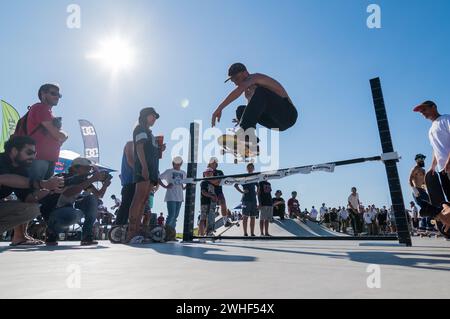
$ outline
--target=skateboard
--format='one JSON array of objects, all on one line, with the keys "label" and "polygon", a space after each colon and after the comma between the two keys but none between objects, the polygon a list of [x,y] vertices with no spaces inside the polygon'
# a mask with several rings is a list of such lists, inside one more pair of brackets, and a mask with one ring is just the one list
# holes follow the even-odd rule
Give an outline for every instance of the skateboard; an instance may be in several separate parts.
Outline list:
[{"label": "skateboard", "polygon": [[253,162],[253,159],[259,156],[260,150],[258,144],[256,147],[256,151],[251,149],[248,144],[243,141],[238,140],[237,135],[227,135],[227,134],[219,137],[217,141],[222,148],[221,154],[224,155],[229,154],[233,155],[235,164],[242,162],[246,163]]},{"label": "skateboard", "polygon": [[[220,237],[225,233],[235,226],[238,227],[240,227],[240,225],[239,221],[235,222],[231,222],[231,225],[230,226],[225,228],[223,231],[218,234],[215,234],[214,236],[215,238]],[[213,239],[213,241],[214,243],[216,239]]]},{"label": "skateboard", "polygon": [[[172,227],[168,226],[151,225],[142,228],[141,234],[144,238],[150,242],[158,242],[160,243],[175,240],[176,236],[176,231]],[[112,243],[117,244],[127,244],[126,238],[127,238],[128,225],[114,225],[108,233],[108,238]]]}]

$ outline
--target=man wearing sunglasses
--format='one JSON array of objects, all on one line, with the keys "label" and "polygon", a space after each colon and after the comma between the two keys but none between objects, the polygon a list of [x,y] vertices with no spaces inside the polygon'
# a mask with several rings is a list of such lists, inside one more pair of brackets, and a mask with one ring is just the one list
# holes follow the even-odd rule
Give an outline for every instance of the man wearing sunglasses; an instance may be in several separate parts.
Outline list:
[{"label": "man wearing sunglasses", "polygon": [[45,84],[40,87],[38,94],[40,103],[34,104],[30,109],[27,120],[27,132],[36,142],[36,159],[33,163],[30,169],[30,177],[36,179],[47,179],[53,175],[56,161],[58,160],[60,148],[69,136],[61,130],[61,126],[57,118],[55,118],[52,112],[53,107],[57,105],[62,96],[58,85],[54,84]]},{"label": "man wearing sunglasses", "polygon": [[[42,242],[35,240],[27,234],[27,223],[41,213],[37,202],[51,193],[51,191],[57,191],[62,188],[64,182],[63,178],[53,177],[47,181],[43,180],[35,180],[28,178],[28,172],[27,168],[31,165],[36,155],[35,144],[34,140],[29,137],[20,136],[12,137],[5,145],[5,153],[0,153],[0,234],[10,229],[14,228],[14,233],[11,246],[38,245]],[[14,192],[20,201],[3,201]]]}]

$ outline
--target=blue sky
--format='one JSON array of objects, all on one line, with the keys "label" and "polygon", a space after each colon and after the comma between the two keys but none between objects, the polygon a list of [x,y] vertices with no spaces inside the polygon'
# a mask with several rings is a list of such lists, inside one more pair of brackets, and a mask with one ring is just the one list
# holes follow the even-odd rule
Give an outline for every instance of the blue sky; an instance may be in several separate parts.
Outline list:
[{"label": "blue sky", "polygon": [[[35,2],[22,0],[0,4],[0,97],[12,104],[23,114],[27,106],[37,102],[37,88],[47,81],[60,83],[64,97],[53,113],[63,117],[64,128],[71,136],[63,148],[83,152],[77,119],[88,119],[96,126],[100,144],[101,162],[119,169],[124,144],[130,137],[140,109],[146,106],[155,106],[162,115],[153,132],[169,136],[174,128],[187,127],[193,119],[210,123],[211,113],[232,88],[232,84],[223,84],[229,64],[239,61],[245,63],[250,71],[265,73],[279,80],[285,86],[301,115],[297,125],[286,133],[281,133],[280,166],[286,167],[325,162],[380,154],[381,150],[368,80],[374,77],[381,77],[394,145],[403,158],[399,166],[406,203],[412,198],[406,181],[416,153],[420,152],[431,156],[427,133],[430,123],[411,111],[414,105],[427,99],[434,99],[442,113],[448,113],[450,73],[450,23],[448,19],[450,4],[447,0],[421,1],[416,0],[376,1],[339,0],[285,1],[212,1],[208,0],[120,1],[76,1],[46,0]],[[323,201],[330,206],[345,205],[351,186],[357,186],[363,203],[381,205],[390,203],[384,166],[378,162],[340,168],[333,174],[318,173],[306,176],[297,176],[273,182],[273,188],[282,190],[286,199],[293,189],[299,192],[302,207],[320,206]],[[86,55],[97,47],[99,41],[118,32],[137,50],[136,65],[132,70],[120,73],[116,79],[94,62],[86,59]],[[382,12],[382,29],[368,29],[366,7],[372,3],[380,4]],[[75,3],[81,6],[81,29],[66,28],[67,5]],[[243,98],[225,111],[220,128],[229,127],[236,106],[243,103]],[[228,174],[244,172],[244,165],[223,164],[222,169]],[[225,193],[231,206],[238,205],[240,197],[231,187]],[[162,191],[157,194],[155,212],[165,211]],[[117,178],[107,194],[120,193],[120,184]],[[170,166],[170,157],[161,161],[161,170]],[[188,108],[181,108],[180,101],[186,98],[191,102]],[[175,143],[168,141],[169,150]]]}]

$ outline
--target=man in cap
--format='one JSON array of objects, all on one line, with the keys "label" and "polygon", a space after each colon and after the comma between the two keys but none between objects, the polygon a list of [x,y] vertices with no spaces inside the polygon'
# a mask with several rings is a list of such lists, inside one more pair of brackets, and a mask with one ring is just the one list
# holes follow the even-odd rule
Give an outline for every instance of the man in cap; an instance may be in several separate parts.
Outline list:
[{"label": "man in cap", "polygon": [[430,170],[433,174],[438,167],[441,180],[442,188],[448,200],[450,200],[450,181],[449,177],[450,171],[450,115],[446,114],[442,115],[438,112],[437,105],[431,101],[426,101],[414,108],[414,112],[419,112],[427,119],[431,121],[432,125],[429,131],[429,137],[430,143],[433,149],[433,156],[432,165]]},{"label": "man in cap", "polygon": [[[182,180],[186,179],[187,175],[185,171],[181,169],[183,163],[183,159],[178,156],[173,159],[172,164],[172,168],[168,169],[159,176],[159,185],[166,189],[165,201],[167,205],[167,209],[168,213],[167,220],[166,224],[175,229],[180,210],[184,199],[183,191],[186,189],[186,185],[182,183]],[[167,183],[167,186],[163,181],[164,179]]]},{"label": "man in cap", "polygon": [[[51,210],[50,203],[46,203],[41,211],[48,225],[46,245],[53,246],[57,245],[58,234],[71,226],[80,222],[81,218],[84,218],[81,245],[86,246],[96,245],[98,244],[93,237],[93,226],[97,216],[98,198],[102,198],[111,182],[109,174],[97,170],[90,160],[81,157],[74,160],[69,169],[69,173],[64,175],[65,187],[61,194],[57,198],[56,206]],[[102,182],[102,187],[99,191],[92,185],[97,182]],[[82,193],[89,188],[91,193]]]},{"label": "man in cap", "polygon": [[266,75],[257,73],[251,74],[248,72],[246,66],[241,63],[235,63],[229,69],[228,73],[229,77],[225,82],[231,81],[237,86],[217,108],[212,116],[212,125],[214,128],[216,121],[220,122],[223,110],[230,104],[244,94],[248,101],[247,105],[238,107],[236,112],[237,118],[240,128],[236,133],[239,139],[243,140],[248,135],[250,142],[256,144],[257,139],[255,133],[256,125],[259,124],[269,129],[276,129],[283,132],[293,126],[296,122],[298,117],[298,113],[286,90],[278,81]]}]

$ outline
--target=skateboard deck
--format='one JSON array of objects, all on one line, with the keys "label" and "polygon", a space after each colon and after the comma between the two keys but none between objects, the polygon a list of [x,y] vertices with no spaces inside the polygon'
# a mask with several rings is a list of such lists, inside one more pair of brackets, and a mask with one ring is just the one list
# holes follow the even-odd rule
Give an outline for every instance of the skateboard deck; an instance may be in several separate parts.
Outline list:
[{"label": "skateboard deck", "polygon": [[259,146],[260,145],[256,146],[256,150],[252,150],[252,147],[251,147],[243,141],[238,139],[236,135],[227,135],[227,134],[219,137],[217,141],[222,148],[222,155],[228,154],[232,154],[234,156],[236,165],[239,162],[249,162],[255,157],[259,156]]}]

